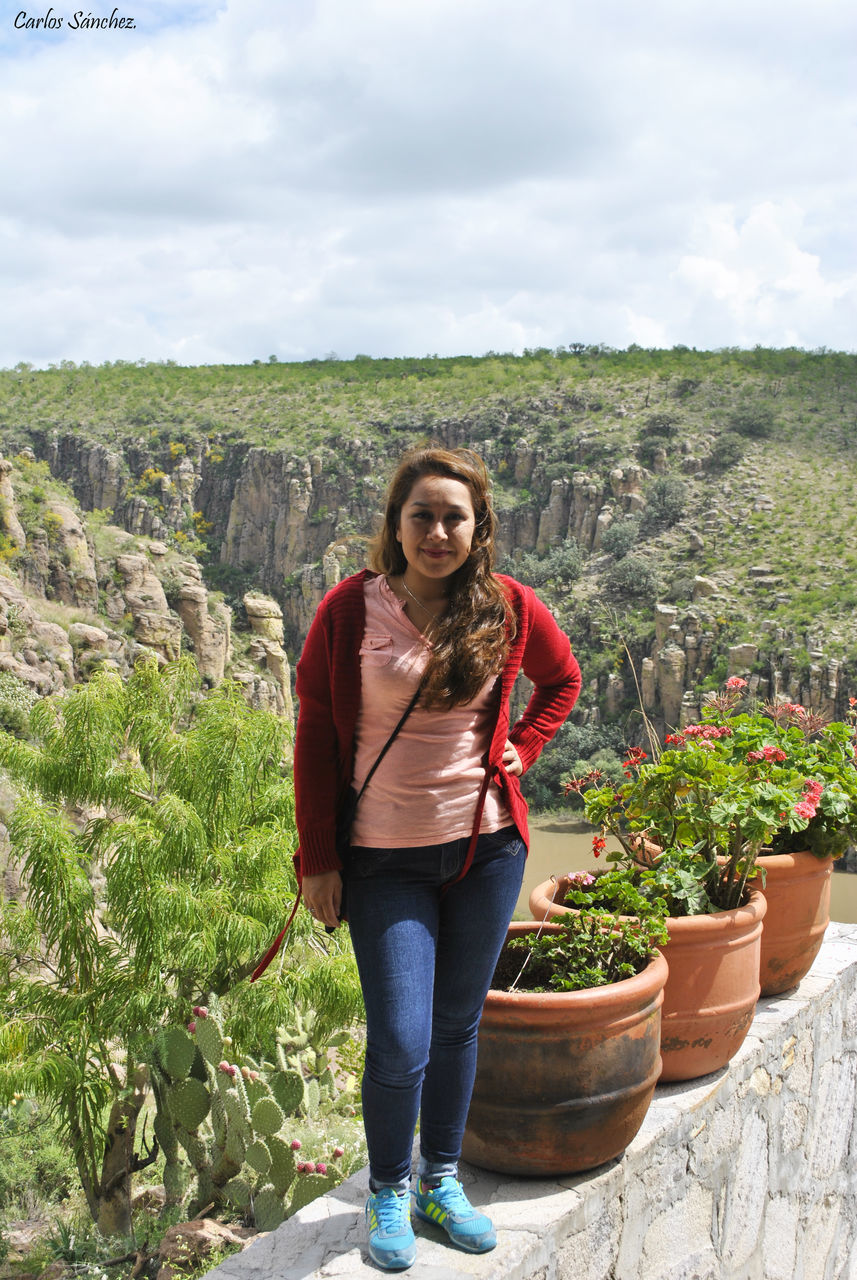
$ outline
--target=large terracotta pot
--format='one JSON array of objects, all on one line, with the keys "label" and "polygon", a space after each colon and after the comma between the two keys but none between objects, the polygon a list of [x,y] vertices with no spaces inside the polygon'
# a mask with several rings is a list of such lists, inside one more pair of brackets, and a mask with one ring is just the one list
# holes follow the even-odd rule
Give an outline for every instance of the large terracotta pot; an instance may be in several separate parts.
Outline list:
[{"label": "large terracotta pot", "polygon": [[809,970],[821,946],[830,917],[832,858],[821,859],[807,851],[790,854],[760,856],[756,865],[765,870],[764,886],[760,875],[751,883],[764,894],[767,904],[761,947],[760,982],[763,997],[779,994],[796,986]]},{"label": "large terracotta pot", "polygon": [[[662,1012],[662,1082],[692,1079],[724,1067],[739,1048],[750,1027],[760,992],[759,971],[763,920],[767,903],[760,892],[753,890],[745,906],[712,914],[666,919],[669,942],[662,950],[669,967]],[[568,887],[568,877],[559,876],[536,887],[528,900],[534,919],[542,920],[547,912],[554,916],[570,911],[560,903]],[[551,902],[554,892],[559,902]]]},{"label": "large terracotta pot", "polygon": [[[659,953],[641,974],[608,986],[572,992],[540,993],[488,991],[480,1025],[477,1073],[463,1147],[464,1159],[489,1170],[528,1175],[559,1175],[590,1169],[621,1154],[640,1127],[660,1073],[660,1014],[668,966]],[[531,933],[538,927],[530,922],[513,922],[509,936]],[[560,926],[548,923],[546,930],[558,931]]]}]

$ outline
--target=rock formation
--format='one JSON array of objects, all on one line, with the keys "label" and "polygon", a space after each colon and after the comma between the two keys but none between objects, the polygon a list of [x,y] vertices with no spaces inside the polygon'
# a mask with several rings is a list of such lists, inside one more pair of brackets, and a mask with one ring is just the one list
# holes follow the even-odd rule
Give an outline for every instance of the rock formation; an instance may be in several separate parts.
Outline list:
[{"label": "rock formation", "polygon": [[177,566],[182,578],[178,591],[177,611],[183,626],[193,645],[195,659],[202,677],[216,684],[223,678],[231,651],[231,610],[223,603],[210,604],[207,590],[203,582],[200,567],[195,561],[183,561]]},{"label": "rock formation", "polygon": [[276,690],[275,707],[278,712],[293,719],[290,668],[288,657],[283,646],[284,631],[282,610],[277,602],[270,598],[249,594],[244,597],[243,602],[253,633],[249,656],[265,663],[273,679],[273,683]]}]

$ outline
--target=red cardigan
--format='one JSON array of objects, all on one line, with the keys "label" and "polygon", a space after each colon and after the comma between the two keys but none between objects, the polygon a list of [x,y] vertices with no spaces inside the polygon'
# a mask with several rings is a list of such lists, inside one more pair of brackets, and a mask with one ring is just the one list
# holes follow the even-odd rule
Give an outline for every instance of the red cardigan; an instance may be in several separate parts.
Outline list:
[{"label": "red cardigan", "polygon": [[[296,861],[299,876],[342,869],[335,847],[336,816],[351,783],[361,686],[359,651],[365,623],[364,584],[371,571],[364,570],[340,582],[322,600],[308,634],[295,674],[299,707],[294,760],[296,815],[300,845]],[[514,743],[526,771],[571,712],[581,687],[580,670],[567,638],[531,589],[504,575],[497,575],[509,594],[517,620],[517,632],[501,675],[500,711],[489,749],[489,768],[522,839],[528,845],[527,808],[517,777],[508,774],[501,761],[507,737]],[[509,729],[509,694],[520,669],[536,685],[522,717]]]}]

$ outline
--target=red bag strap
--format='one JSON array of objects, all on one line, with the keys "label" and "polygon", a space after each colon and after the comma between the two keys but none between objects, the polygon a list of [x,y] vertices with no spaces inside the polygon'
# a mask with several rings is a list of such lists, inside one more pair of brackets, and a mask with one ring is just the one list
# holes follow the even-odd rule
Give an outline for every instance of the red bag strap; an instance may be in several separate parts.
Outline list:
[{"label": "red bag strap", "polygon": [[257,965],[250,978],[250,983],[254,983],[265,971],[277,954],[284,938],[293,921],[302,897],[302,886],[299,882],[297,895],[287,922],[271,946],[266,952]]}]

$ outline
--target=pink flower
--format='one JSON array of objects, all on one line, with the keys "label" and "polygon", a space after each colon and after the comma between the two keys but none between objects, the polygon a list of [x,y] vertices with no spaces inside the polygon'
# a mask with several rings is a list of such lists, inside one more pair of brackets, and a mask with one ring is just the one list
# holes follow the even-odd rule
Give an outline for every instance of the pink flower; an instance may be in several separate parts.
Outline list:
[{"label": "pink flower", "polygon": [[803,793],[807,798],[811,798],[817,803],[823,792],[823,784],[813,779],[807,779],[804,783]]},{"label": "pink flower", "polygon": [[725,687],[728,689],[742,689],[747,687],[747,681],[740,677],[736,676],[731,676],[725,683]]},{"label": "pink flower", "polygon": [[800,817],[810,820],[816,816],[816,806],[808,800],[805,800],[797,803],[794,807],[794,812]]},{"label": "pink flower", "polygon": [[716,749],[714,742],[708,740],[704,740],[699,743],[700,748],[708,751],[712,751]]}]

